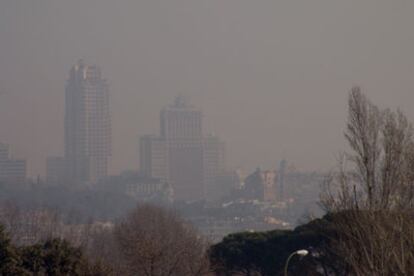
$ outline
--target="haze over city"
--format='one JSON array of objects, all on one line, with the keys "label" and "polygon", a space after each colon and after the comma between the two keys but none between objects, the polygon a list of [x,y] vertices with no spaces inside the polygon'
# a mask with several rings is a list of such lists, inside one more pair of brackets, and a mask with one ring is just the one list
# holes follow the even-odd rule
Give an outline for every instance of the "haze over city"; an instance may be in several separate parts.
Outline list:
[{"label": "haze over city", "polygon": [[118,173],[123,169],[138,169],[138,136],[150,133],[158,134],[159,111],[180,94],[188,96],[192,105],[202,108],[206,123],[205,132],[215,132],[227,143],[228,165],[252,169],[260,165],[266,168],[275,167],[284,156],[302,170],[329,170],[335,165],[335,153],[346,148],[342,138],[346,116],[346,98],[352,85],[359,85],[370,98],[381,106],[400,107],[410,118],[414,118],[414,112],[409,105],[414,99],[412,76],[414,72],[414,35],[411,29],[414,2],[377,0],[361,1],[250,1],[246,0],[210,1],[171,0],[167,1],[51,0],[33,1],[0,1],[0,140],[11,144],[16,157],[28,159],[29,175],[45,175],[45,160],[48,155],[63,155],[64,89],[69,70],[81,58],[91,64],[100,66],[110,85],[113,147],[110,173]]},{"label": "haze over city", "polygon": [[414,275],[414,58],[414,1],[401,0],[34,0],[0,0],[0,275],[203,276],[243,275],[249,276],[300,275]]}]

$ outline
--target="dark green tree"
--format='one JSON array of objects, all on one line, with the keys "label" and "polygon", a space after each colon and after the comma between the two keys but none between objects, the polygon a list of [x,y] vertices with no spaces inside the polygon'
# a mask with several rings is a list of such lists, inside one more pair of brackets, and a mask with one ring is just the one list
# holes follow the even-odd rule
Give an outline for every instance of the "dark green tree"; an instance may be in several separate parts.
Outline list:
[{"label": "dark green tree", "polygon": [[42,275],[45,273],[44,254],[43,247],[39,244],[35,244],[37,245],[28,246],[20,248],[21,264],[25,270],[29,271],[34,275]]},{"label": "dark green tree", "polygon": [[330,244],[331,237],[335,234],[334,226],[331,215],[328,215],[323,218],[312,221],[293,230],[276,230],[265,232],[247,232],[231,234],[224,238],[222,242],[212,246],[210,250],[210,260],[216,272],[220,275],[282,275],[285,263],[289,255],[296,250],[306,249],[311,253],[303,258],[296,256],[290,261],[289,270],[294,275],[346,275],[346,270],[342,262],[331,249]]},{"label": "dark green tree", "polygon": [[24,275],[24,271],[20,268],[20,260],[19,255],[15,247],[11,244],[10,239],[3,226],[0,224],[0,275]]},{"label": "dark green tree", "polygon": [[83,271],[87,270],[88,265],[87,261],[84,257],[81,249],[73,246],[65,240],[59,239],[52,239],[42,243],[20,248],[21,266],[32,275],[84,275]]},{"label": "dark green tree", "polygon": [[43,246],[43,258],[45,271],[47,275],[80,275],[80,273],[84,260],[82,252],[80,248],[76,248],[70,245],[67,241],[59,239],[53,239],[45,242]]}]

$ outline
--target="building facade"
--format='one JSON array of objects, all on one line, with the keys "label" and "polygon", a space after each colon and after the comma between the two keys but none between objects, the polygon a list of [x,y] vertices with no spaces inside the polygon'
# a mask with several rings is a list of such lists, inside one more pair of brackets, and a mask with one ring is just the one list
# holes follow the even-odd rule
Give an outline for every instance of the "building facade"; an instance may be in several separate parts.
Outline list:
[{"label": "building facade", "polygon": [[112,194],[112,192],[116,194],[120,192],[138,201],[143,202],[156,202],[158,203],[171,201],[172,194],[170,193],[172,192],[167,184],[157,178],[151,178],[144,176],[139,172],[133,171],[125,171],[121,173],[122,174],[107,177],[106,179],[102,181],[98,188]]},{"label": "building facade", "polygon": [[0,143],[0,162],[3,161],[8,160],[10,155],[10,147],[9,145],[4,143]]},{"label": "building facade", "polygon": [[168,156],[167,145],[165,142],[165,140],[160,137],[152,135],[145,135],[140,138],[140,143],[139,147],[140,153],[140,165],[141,173],[146,177],[150,178],[150,177],[159,179],[165,183],[169,182],[168,181]]},{"label": "building facade", "polygon": [[65,148],[66,178],[71,184],[96,183],[101,179],[107,176],[109,159],[111,152],[111,122],[109,108],[109,89],[106,79],[102,78],[100,67],[86,65],[80,60],[76,65],[72,67],[69,78],[67,82],[65,94]]},{"label": "building facade", "polygon": [[160,178],[171,186],[174,192],[174,196],[176,200],[198,200],[205,199],[209,190],[208,185],[213,181],[223,165],[221,156],[224,156],[224,145],[219,142],[218,138],[208,137],[203,137],[202,116],[202,112],[187,103],[184,97],[177,97],[174,103],[162,109],[160,115],[160,136],[143,136],[140,140],[140,159],[141,171],[148,177]]},{"label": "building facade", "polygon": [[202,115],[201,111],[196,109],[187,103],[184,97],[177,97],[173,105],[169,105],[162,110],[160,116],[161,137],[166,143],[167,149],[168,171],[168,182],[173,188],[177,200],[197,200],[205,198],[205,189],[203,180],[203,156]]},{"label": "building facade", "polygon": [[10,147],[8,144],[0,143],[0,183],[3,183],[7,185],[23,185],[26,183],[27,175],[27,167],[26,160],[18,160],[11,158],[10,153]]},{"label": "building facade", "polygon": [[203,172],[204,182],[206,194],[206,199],[213,201],[221,198],[228,190],[223,184],[227,182],[225,179],[228,173],[225,170],[225,143],[220,140],[217,136],[213,135],[207,135],[203,140]]}]

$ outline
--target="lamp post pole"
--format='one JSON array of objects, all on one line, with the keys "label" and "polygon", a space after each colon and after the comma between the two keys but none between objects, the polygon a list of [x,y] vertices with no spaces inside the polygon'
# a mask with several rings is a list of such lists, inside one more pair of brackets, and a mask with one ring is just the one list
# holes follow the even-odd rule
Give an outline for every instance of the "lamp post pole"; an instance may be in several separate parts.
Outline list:
[{"label": "lamp post pole", "polygon": [[290,254],[285,264],[284,273],[285,276],[288,276],[288,267],[290,259],[295,255],[304,256],[308,255],[308,250],[302,249],[300,250],[298,250]]}]

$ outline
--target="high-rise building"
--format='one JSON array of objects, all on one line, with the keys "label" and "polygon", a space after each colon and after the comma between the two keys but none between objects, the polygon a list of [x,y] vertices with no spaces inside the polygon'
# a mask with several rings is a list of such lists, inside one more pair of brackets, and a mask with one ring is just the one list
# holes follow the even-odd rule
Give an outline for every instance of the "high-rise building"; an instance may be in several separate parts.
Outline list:
[{"label": "high-rise building", "polygon": [[172,188],[174,192],[174,196],[176,200],[196,200],[205,199],[209,190],[206,185],[211,185],[224,164],[224,145],[215,137],[204,137],[202,125],[202,112],[187,103],[184,97],[180,96],[175,99],[175,103],[162,109],[160,115],[160,136],[143,136],[140,140],[140,157],[141,171],[148,177],[160,178],[169,184]]},{"label": "high-rise building", "polygon": [[107,176],[109,157],[111,153],[111,125],[109,107],[109,91],[107,81],[101,75],[100,67],[85,65],[81,59],[76,65],[72,67],[66,87],[65,98],[65,150],[66,174],[67,179],[73,184],[90,183],[92,184]]},{"label": "high-rise building", "polygon": [[198,146],[200,145],[203,137],[202,132],[202,112],[191,105],[188,104],[186,98],[182,96],[177,96],[173,104],[166,107],[161,110],[160,119],[161,137],[171,143],[184,142],[190,142],[194,143]]},{"label": "high-rise building", "polygon": [[166,141],[167,149],[169,183],[173,188],[176,199],[181,200],[196,200],[205,198],[205,191],[203,171],[203,147],[202,124],[202,112],[187,103],[184,97],[180,96],[175,99],[174,104],[166,107],[162,110],[160,115],[161,133],[161,138]]},{"label": "high-rise building", "polygon": [[8,185],[21,185],[25,184],[27,175],[27,169],[26,160],[19,160],[13,159],[10,155],[10,148],[8,144],[0,143],[0,181]]},{"label": "high-rise building", "polygon": [[203,140],[203,174],[206,193],[206,198],[209,200],[214,200],[218,199],[223,196],[227,190],[227,187],[223,187],[223,178],[226,174],[225,169],[225,143],[220,140],[217,136],[213,135],[207,135]]}]

